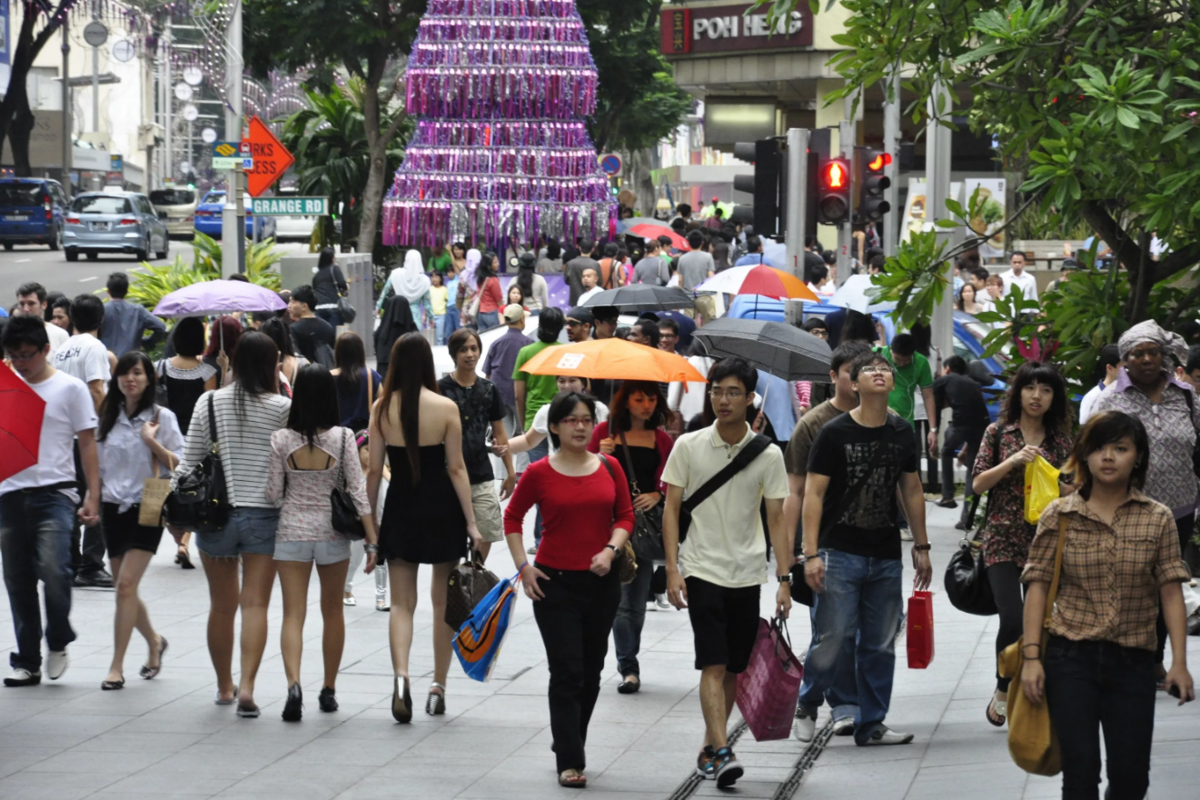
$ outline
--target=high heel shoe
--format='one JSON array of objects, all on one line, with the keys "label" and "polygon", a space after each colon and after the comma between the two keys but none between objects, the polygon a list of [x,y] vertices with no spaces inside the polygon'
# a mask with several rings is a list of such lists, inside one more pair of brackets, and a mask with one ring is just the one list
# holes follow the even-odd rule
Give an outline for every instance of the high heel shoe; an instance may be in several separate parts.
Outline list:
[{"label": "high heel shoe", "polygon": [[283,721],[292,722],[299,722],[302,718],[302,710],[303,706],[301,686],[297,683],[294,683],[289,687],[285,706],[282,712],[282,717]]},{"label": "high heel shoe", "polygon": [[[395,676],[392,709],[394,719],[400,723],[410,723],[412,719],[412,704],[408,677]],[[401,684],[403,688],[401,693]]]},{"label": "high heel shoe", "polygon": [[[437,682],[433,682],[427,700],[426,713],[431,716],[444,715],[446,710],[444,694],[445,690],[445,686]],[[441,693],[434,692],[433,688],[442,689]]]}]

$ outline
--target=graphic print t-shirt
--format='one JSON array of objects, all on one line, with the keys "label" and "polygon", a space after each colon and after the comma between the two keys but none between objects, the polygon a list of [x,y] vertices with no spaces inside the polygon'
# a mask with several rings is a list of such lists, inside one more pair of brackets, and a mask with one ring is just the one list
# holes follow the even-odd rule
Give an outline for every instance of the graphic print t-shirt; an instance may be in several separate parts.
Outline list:
[{"label": "graphic print t-shirt", "polygon": [[[818,546],[867,557],[895,559],[901,557],[896,490],[901,473],[917,471],[917,455],[913,429],[906,421],[894,414],[889,414],[887,424],[873,429],[860,425],[847,413],[834,418],[822,428],[812,446],[807,472],[829,476],[830,484],[825,496],[822,529],[827,529],[820,538]],[[847,504],[847,493],[865,477],[866,483]],[[836,521],[830,524],[830,514],[838,515]]]},{"label": "graphic print t-shirt", "polygon": [[450,375],[445,375],[437,382],[442,395],[454,401],[458,405],[461,417],[464,460],[470,483],[474,484],[492,480],[494,475],[489,456],[490,450],[486,438],[491,429],[491,423],[503,419],[505,412],[494,383],[478,376],[472,387],[463,387]]}]

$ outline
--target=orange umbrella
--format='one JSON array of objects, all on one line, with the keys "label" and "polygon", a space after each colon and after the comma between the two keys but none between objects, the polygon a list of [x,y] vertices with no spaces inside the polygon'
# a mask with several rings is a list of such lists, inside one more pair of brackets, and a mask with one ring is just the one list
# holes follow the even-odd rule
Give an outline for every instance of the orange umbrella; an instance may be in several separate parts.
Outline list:
[{"label": "orange umbrella", "polygon": [[601,339],[547,348],[535,356],[522,367],[523,372],[540,375],[563,375],[594,379],[641,380],[659,382],[677,382],[682,381],[705,382],[706,378],[684,358],[673,353],[619,339]]},{"label": "orange umbrella", "polygon": [[788,298],[815,301],[820,300],[805,283],[790,273],[764,265],[751,265],[727,269],[699,284],[697,290],[739,295],[755,294],[780,299]]}]

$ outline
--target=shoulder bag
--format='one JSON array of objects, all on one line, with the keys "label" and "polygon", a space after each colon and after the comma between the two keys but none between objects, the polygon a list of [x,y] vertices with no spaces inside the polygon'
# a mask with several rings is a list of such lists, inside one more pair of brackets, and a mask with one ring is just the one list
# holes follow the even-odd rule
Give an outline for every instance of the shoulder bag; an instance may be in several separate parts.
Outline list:
[{"label": "shoulder bag", "polygon": [[331,491],[330,499],[331,503],[331,524],[334,530],[342,534],[351,541],[358,541],[365,538],[365,530],[360,516],[346,487],[345,481],[344,464],[347,457],[348,432],[343,428],[342,445],[342,454],[339,459],[338,476],[338,482]]},{"label": "shoulder bag", "polygon": [[[662,536],[662,501],[650,509],[640,510],[634,507],[635,526],[631,539],[634,551],[640,559],[651,561],[665,561],[665,549]],[[619,438],[624,454],[628,477],[634,496],[642,494],[634,475],[632,458],[624,432],[619,432]]]},{"label": "shoulder bag", "polygon": [[180,478],[175,489],[166,499],[165,512],[168,523],[183,530],[199,533],[214,533],[223,529],[228,519],[230,507],[223,467],[219,454],[219,446],[215,421],[213,393],[209,393],[208,412],[211,444],[210,451],[190,472]]},{"label": "shoulder bag", "polygon": [[[157,457],[151,451],[151,477],[144,479],[141,499],[138,505],[138,525],[147,527],[162,528],[163,507],[170,493],[170,478],[158,478],[159,469]],[[157,424],[160,410],[156,407],[153,421]],[[172,460],[172,466],[176,463]]]},{"label": "shoulder bag", "polygon": [[[998,611],[990,584],[986,574],[986,565],[979,536],[986,522],[987,510],[974,536],[968,534],[961,540],[958,551],[951,557],[944,576],[944,584],[947,595],[955,608],[966,613],[983,616],[996,615]],[[965,521],[968,531],[973,526],[981,495],[977,493],[973,495]],[[999,452],[999,428],[995,428],[992,450],[998,460]]]},{"label": "shoulder bag", "polygon": [[[631,536],[617,553],[613,562],[613,568],[618,571],[620,582],[624,584],[631,583],[636,577],[638,566]],[[613,515],[614,523],[616,518],[617,498],[619,498],[619,493],[627,488],[617,482],[615,473],[604,455],[597,455],[613,481],[616,493],[614,500]]]},{"label": "shoulder bag", "polygon": [[[1061,770],[1061,753],[1046,698],[1038,705],[1032,704],[1024,694],[1021,677],[1025,659],[1023,655],[1024,636],[999,654],[999,675],[1011,679],[1007,696],[1008,744],[1010,755],[1017,766],[1029,773],[1046,776],[1056,776]],[[1047,638],[1047,632],[1059,588],[1067,521],[1066,515],[1059,511],[1059,531],[1053,576],[1048,594],[1040,641],[1040,650],[1044,655]]]},{"label": "shoulder bag", "polygon": [[477,605],[499,582],[498,577],[484,567],[482,554],[476,549],[471,557],[453,569],[448,579],[446,608],[443,621],[457,632],[471,616]]},{"label": "shoulder bag", "polygon": [[761,434],[756,434],[754,438],[735,456],[727,466],[711,478],[681,504],[679,516],[679,543],[682,544],[685,540],[690,527],[692,514],[696,508],[747,466],[771,444],[771,439]]},{"label": "shoulder bag", "polygon": [[[344,324],[351,324],[355,319],[357,315],[356,309],[350,301],[347,295],[344,295],[338,290],[338,299],[336,305],[336,309]],[[343,283],[345,283],[345,277],[339,269],[338,274],[342,276]],[[335,280],[334,284],[335,292],[337,289],[337,285]]]}]

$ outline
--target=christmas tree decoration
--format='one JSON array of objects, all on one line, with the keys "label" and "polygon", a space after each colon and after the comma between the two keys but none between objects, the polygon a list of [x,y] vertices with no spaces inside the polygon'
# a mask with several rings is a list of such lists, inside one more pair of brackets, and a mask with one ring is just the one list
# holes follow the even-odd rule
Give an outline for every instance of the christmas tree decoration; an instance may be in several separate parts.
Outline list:
[{"label": "christmas tree decoration", "polygon": [[583,120],[596,109],[597,72],[574,0],[431,0],[420,25],[406,72],[406,111],[417,118],[417,128],[382,207],[384,244],[427,246],[455,241],[486,242],[499,250],[512,241],[525,244],[542,237],[603,239],[615,231],[616,207]]}]

